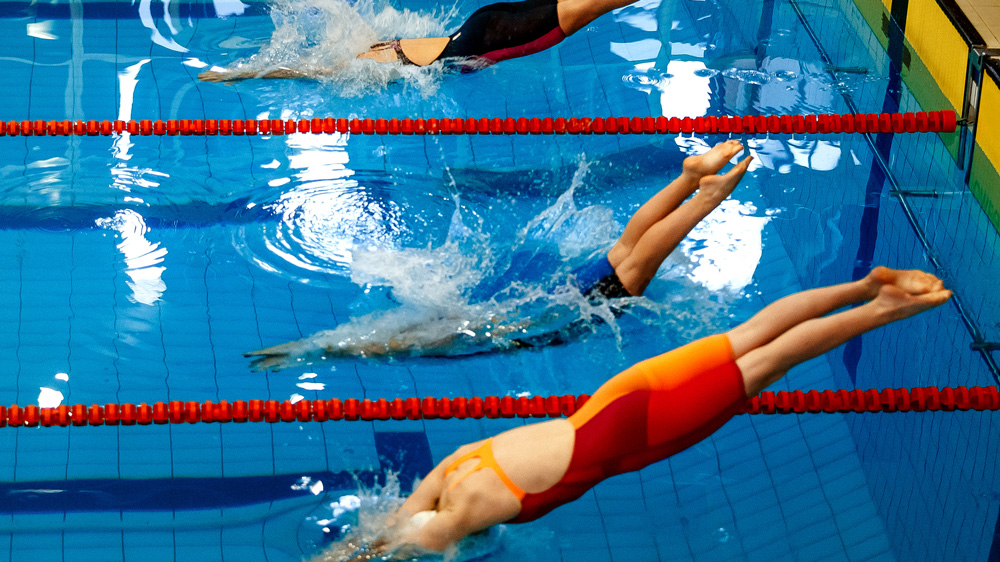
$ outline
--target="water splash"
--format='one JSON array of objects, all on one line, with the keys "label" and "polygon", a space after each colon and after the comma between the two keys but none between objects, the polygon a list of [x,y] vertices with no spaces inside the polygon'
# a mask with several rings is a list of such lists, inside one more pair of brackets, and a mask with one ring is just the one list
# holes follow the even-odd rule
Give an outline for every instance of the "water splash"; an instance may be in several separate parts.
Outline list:
[{"label": "water splash", "polygon": [[[384,485],[366,486],[359,482],[356,493],[332,497],[303,521],[299,531],[299,544],[305,553],[314,553],[307,562],[335,562],[369,560],[441,560],[449,562],[462,562],[481,559],[522,560],[525,554],[546,552],[551,549],[552,533],[543,529],[519,528],[500,525],[465,538],[444,552],[436,552],[402,545],[402,538],[416,530],[416,525],[408,521],[390,528],[390,519],[405,500],[397,473],[388,472]],[[386,545],[379,550],[371,545],[380,543]]]},{"label": "water splash", "polygon": [[380,40],[403,37],[412,38],[445,36],[445,25],[455,17],[455,7],[442,8],[430,13],[418,13],[405,9],[401,11],[378,0],[358,0],[351,2],[340,0],[277,0],[271,4],[271,16],[276,28],[267,43],[253,56],[234,62],[228,69],[260,75],[280,69],[291,69],[316,78],[334,87],[342,97],[356,97],[383,90],[389,83],[398,80],[415,87],[426,97],[435,95],[444,68],[441,62],[422,67],[378,63],[356,57]]}]

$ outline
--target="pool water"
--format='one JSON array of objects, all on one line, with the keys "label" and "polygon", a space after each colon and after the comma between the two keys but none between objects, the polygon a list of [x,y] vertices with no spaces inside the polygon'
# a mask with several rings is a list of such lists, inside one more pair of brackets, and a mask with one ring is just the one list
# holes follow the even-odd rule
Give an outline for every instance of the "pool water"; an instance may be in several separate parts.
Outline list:
[{"label": "pool water", "polygon": [[[566,271],[607,247],[639,205],[677,175],[682,159],[723,139],[697,136],[370,136],[293,134],[281,137],[0,137],[0,144],[0,350],[0,404],[22,404],[501,395],[586,393],[634,362],[742,321],[769,302],[798,290],[848,280],[877,264],[936,271],[955,292],[966,318],[954,304],[872,333],[792,371],[777,388],[816,389],[997,384],[989,362],[969,344],[1000,339],[997,236],[964,184],[940,137],[928,133],[867,140],[859,135],[746,137],[756,161],[734,196],[695,230],[627,314],[617,318],[559,289]],[[405,68],[398,77],[336,50],[395,29],[424,34],[449,31],[482,3],[382,5],[312,0],[304,5],[142,2],[1,3],[0,118],[9,119],[174,119],[618,116],[852,112],[919,111],[895,64],[851,2],[645,0],[605,16],[550,50],[466,76]],[[672,560],[994,560],[998,517],[995,417],[985,412],[879,415],[740,416],[703,443],[642,471],[609,479],[577,501],[530,525],[506,527],[462,550],[459,559]],[[504,419],[2,429],[0,556],[15,560],[298,560],[317,553],[355,513],[357,493],[394,469],[403,490],[456,447],[524,422]],[[493,301],[508,319],[588,321],[588,330],[562,345],[517,351],[490,337],[454,348],[454,357],[310,358],[278,372],[254,372],[242,353],[328,331],[385,340],[403,329],[430,337],[491,315],[470,298],[474,288],[501,278],[516,251],[545,247],[565,263],[537,272]],[[239,61],[250,64],[348,65],[337,79],[315,81],[249,81],[231,86],[198,82],[197,72]],[[805,24],[838,67],[827,67]]]}]

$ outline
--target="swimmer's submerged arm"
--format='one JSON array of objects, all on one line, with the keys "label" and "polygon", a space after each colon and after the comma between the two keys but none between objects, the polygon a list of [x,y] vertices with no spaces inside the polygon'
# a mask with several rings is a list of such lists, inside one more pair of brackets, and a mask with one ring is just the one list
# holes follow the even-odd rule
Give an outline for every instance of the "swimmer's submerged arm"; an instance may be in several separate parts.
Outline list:
[{"label": "swimmer's submerged arm", "polygon": [[260,74],[260,73],[252,71],[228,70],[210,70],[198,74],[200,80],[208,82],[235,82],[244,80],[257,78],[270,79],[303,79],[316,78],[334,75],[337,69],[327,68],[314,69],[307,72],[283,67]]},{"label": "swimmer's submerged arm", "polygon": [[482,528],[471,523],[470,518],[454,509],[446,509],[439,512],[433,517],[420,529],[417,544],[422,547],[437,551],[443,551],[451,545]]},{"label": "swimmer's submerged arm", "polygon": [[435,510],[438,508],[438,502],[443,488],[444,478],[444,468],[439,464],[436,468],[431,471],[420,483],[418,487],[405,501],[393,518],[394,519],[401,517],[410,517],[422,511]]}]

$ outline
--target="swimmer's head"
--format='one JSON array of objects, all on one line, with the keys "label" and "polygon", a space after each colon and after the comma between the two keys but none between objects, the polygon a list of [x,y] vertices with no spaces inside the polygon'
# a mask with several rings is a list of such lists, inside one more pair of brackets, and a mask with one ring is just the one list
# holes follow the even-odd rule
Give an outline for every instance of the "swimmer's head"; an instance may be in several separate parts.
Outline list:
[{"label": "swimmer's head", "polygon": [[420,529],[426,525],[438,512],[435,510],[425,510],[415,514],[410,518],[410,522],[414,529],[415,530]]}]

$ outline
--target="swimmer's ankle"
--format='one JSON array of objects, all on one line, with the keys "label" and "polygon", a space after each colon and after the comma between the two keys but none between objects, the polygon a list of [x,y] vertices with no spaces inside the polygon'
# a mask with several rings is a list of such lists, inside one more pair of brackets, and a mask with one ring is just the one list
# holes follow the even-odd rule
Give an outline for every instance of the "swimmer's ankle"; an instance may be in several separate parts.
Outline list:
[{"label": "swimmer's ankle", "polygon": [[678,179],[685,182],[690,184],[694,187],[696,187],[700,180],[706,174],[701,174],[691,170],[683,169]]}]

